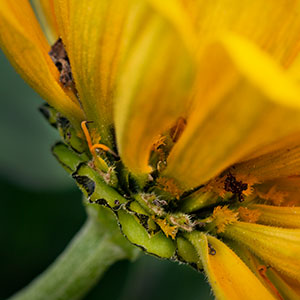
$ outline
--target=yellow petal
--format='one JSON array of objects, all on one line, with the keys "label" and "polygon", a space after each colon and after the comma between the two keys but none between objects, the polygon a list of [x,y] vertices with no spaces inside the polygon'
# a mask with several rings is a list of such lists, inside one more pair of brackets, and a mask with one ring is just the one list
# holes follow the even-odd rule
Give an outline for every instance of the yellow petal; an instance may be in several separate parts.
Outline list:
[{"label": "yellow petal", "polygon": [[[277,282],[273,282],[269,277],[269,271],[274,271],[270,266],[266,267],[260,259],[258,258],[244,246],[236,242],[231,240],[227,240],[226,242],[229,247],[238,255],[254,274],[276,299],[283,300],[281,295],[287,295],[283,291],[280,286],[277,285]],[[265,270],[267,270],[267,275],[265,271]]]},{"label": "yellow petal", "polygon": [[260,280],[265,287],[274,295],[276,299],[281,299],[298,300],[300,295],[296,288],[292,285],[286,282],[283,275],[281,275],[275,270],[269,266],[265,266],[262,261],[253,254],[245,247],[238,243],[234,241],[228,241],[230,248],[234,250],[234,251],[246,264],[251,270]]},{"label": "yellow petal", "polygon": [[282,278],[290,287],[291,288],[299,295],[300,295],[300,287],[299,282],[298,282],[287,276],[285,276],[280,274],[280,275]]},{"label": "yellow petal", "polygon": [[132,1],[128,0],[121,1],[117,0],[82,0],[84,1],[71,0],[70,5],[69,24],[66,25],[68,36],[66,40],[66,46],[70,60],[73,74],[80,99],[89,121],[93,121],[101,135],[102,142],[109,144],[112,139],[110,126],[113,124],[113,108],[112,108],[119,66],[130,42],[131,36],[139,35],[139,30],[143,27],[142,17],[146,17],[138,4],[135,8],[132,5]]},{"label": "yellow petal", "polygon": [[259,272],[258,267],[260,262],[257,257],[244,246],[237,242],[232,240],[226,240],[226,242],[227,246],[235,252],[235,254],[239,256],[242,260],[255,275],[259,278],[261,282],[265,285],[265,281],[259,276]]},{"label": "yellow petal", "polygon": [[236,222],[233,224],[229,225],[228,224],[223,235],[227,238],[232,239],[246,246],[255,254],[277,270],[291,277],[300,282],[300,229],[288,229],[241,222]]},{"label": "yellow petal", "polygon": [[146,0],[150,5],[162,15],[174,26],[177,31],[181,33],[180,35],[187,47],[191,52],[194,52],[199,42],[197,36],[197,34],[190,19],[189,15],[185,10],[183,5],[180,0],[166,0],[162,1],[158,0]]},{"label": "yellow petal", "polygon": [[[196,249],[202,261],[204,268],[217,299],[239,300],[242,299],[248,300],[253,299],[262,299],[275,299],[259,280],[234,252],[223,243],[217,239],[211,236],[207,236],[201,233],[195,233],[189,236],[189,239]],[[215,250],[215,255],[209,254],[212,248]]]},{"label": "yellow petal", "polygon": [[236,165],[235,166],[235,172],[236,174],[244,176],[244,175],[254,177],[260,182],[264,182],[264,181],[282,177],[286,177],[299,174],[300,172],[300,137],[298,133],[280,141],[269,147],[267,147],[258,153],[253,154],[257,156]]},{"label": "yellow petal", "polygon": [[33,0],[33,3],[36,10],[46,36],[48,40],[51,45],[58,39],[58,26],[55,15],[54,4],[54,0]]},{"label": "yellow petal", "polygon": [[299,17],[300,9],[300,0],[251,0],[247,1],[231,0],[216,0],[212,1],[202,0],[193,1],[181,0],[184,4],[185,8],[199,35],[199,41],[203,46],[209,40],[222,33],[227,30],[229,30],[242,35],[254,42],[280,62],[283,66],[288,67],[293,61],[299,52],[300,21]]},{"label": "yellow petal", "polygon": [[193,108],[185,130],[170,154],[165,175],[176,179],[188,188],[192,188],[205,182],[218,174],[227,167],[254,151],[274,141],[300,129],[300,104],[299,100],[300,90],[295,83],[290,80],[282,69],[277,66],[270,58],[253,44],[239,36],[228,34],[209,47],[200,62],[199,73],[196,90],[197,105]]},{"label": "yellow petal", "polygon": [[55,17],[56,21],[58,25],[58,34],[62,39],[67,50],[68,53],[69,51],[68,47],[69,45],[68,40],[70,33],[69,26],[70,28],[70,1],[72,0],[53,0]]},{"label": "yellow petal", "polygon": [[48,55],[50,48],[42,32],[28,1],[18,1],[0,0],[0,44],[2,49],[16,70],[49,104],[53,106],[64,115],[69,118],[72,123],[79,126],[79,123],[84,117],[79,105],[75,104],[65,93],[59,82],[59,74],[55,66]]},{"label": "yellow petal", "polygon": [[268,277],[271,281],[276,287],[284,299],[293,300],[299,300],[300,298],[300,290],[299,283],[297,283],[291,284],[289,281],[285,280],[284,276],[283,276],[271,268],[268,268],[266,273]]},{"label": "yellow petal", "polygon": [[280,226],[278,227],[295,228],[300,228],[300,207],[282,207],[266,205],[256,204],[257,205],[252,205],[247,208],[252,209],[258,210],[261,214],[259,216],[258,223],[269,225]]},{"label": "yellow petal", "polygon": [[188,105],[187,96],[189,92],[193,78],[193,62],[180,34],[162,17],[153,13],[149,18],[140,37],[132,47],[122,70],[118,91],[115,102],[115,119],[118,147],[123,161],[135,173],[149,172],[148,161],[151,148],[157,135],[169,128],[186,109]]},{"label": "yellow petal", "polygon": [[300,176],[294,176],[296,177],[278,178],[273,180],[267,181],[255,187],[257,191],[258,196],[262,199],[267,203],[274,205],[287,206],[300,206],[300,200],[299,196],[300,192]]}]

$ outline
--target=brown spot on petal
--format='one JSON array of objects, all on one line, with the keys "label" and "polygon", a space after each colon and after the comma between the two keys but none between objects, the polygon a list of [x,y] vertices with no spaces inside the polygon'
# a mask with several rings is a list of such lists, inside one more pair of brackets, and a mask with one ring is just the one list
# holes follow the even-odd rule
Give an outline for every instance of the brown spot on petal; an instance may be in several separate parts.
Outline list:
[{"label": "brown spot on petal", "polygon": [[59,38],[52,46],[50,51],[49,54],[52,60],[60,73],[60,81],[64,86],[68,86],[69,87],[73,85],[73,78],[70,65],[69,59],[61,38]]}]

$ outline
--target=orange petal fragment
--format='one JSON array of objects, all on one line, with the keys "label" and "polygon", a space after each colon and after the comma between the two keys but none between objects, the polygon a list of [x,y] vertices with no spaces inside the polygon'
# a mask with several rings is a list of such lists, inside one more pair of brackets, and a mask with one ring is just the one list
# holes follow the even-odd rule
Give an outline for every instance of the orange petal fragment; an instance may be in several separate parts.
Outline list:
[{"label": "orange petal fragment", "polygon": [[269,56],[243,37],[232,34],[226,34],[215,43],[208,47],[199,64],[199,77],[196,84],[194,96],[197,100],[187,120],[187,125],[182,135],[170,153],[164,175],[175,179],[187,188],[192,188],[205,183],[210,179],[216,176],[232,164],[243,159],[255,151],[271,143],[296,132],[300,131],[300,105],[299,98],[300,90],[296,83],[287,76],[286,72],[277,65]]},{"label": "orange petal fragment", "polygon": [[50,47],[46,40],[29,3],[27,0],[21,1],[0,0],[0,46],[14,67],[24,80],[42,96],[48,103],[54,107],[71,121],[73,125],[79,127],[81,121],[84,117],[80,107],[69,98],[63,89],[59,82],[59,74],[49,55]]},{"label": "orange petal fragment", "polygon": [[236,222],[226,226],[225,232],[223,233],[226,238],[232,239],[244,245],[264,261],[279,271],[291,277],[300,282],[300,229],[289,229],[242,222]]},{"label": "orange petal fragment", "polygon": [[256,300],[276,299],[272,295],[252,272],[233,251],[222,242],[212,236],[208,236],[202,233],[195,232],[187,236],[189,240],[192,243],[201,259],[205,271],[217,299],[225,300],[238,300],[242,299],[249,300],[251,299]]}]

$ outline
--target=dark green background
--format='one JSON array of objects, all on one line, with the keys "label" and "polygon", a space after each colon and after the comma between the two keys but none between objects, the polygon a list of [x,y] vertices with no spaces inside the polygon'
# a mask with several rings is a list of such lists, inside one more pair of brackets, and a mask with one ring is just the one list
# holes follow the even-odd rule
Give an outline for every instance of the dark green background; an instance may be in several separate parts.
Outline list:
[{"label": "dark green background", "polygon": [[[0,299],[4,299],[25,285],[46,268],[64,248],[83,223],[85,219],[85,213],[81,203],[81,194],[72,181],[51,155],[50,148],[58,138],[57,134],[45,121],[36,108],[43,102],[40,98],[16,73],[9,64],[2,52],[0,52],[0,187],[1,194],[0,225],[1,246],[0,251],[1,280]],[[124,261],[116,263],[105,275],[96,287],[86,296],[86,300],[102,299],[111,300],[151,300],[182,299],[186,300],[203,299],[213,299],[210,293],[210,289],[203,276],[190,268],[185,266],[143,255],[134,264]]]}]

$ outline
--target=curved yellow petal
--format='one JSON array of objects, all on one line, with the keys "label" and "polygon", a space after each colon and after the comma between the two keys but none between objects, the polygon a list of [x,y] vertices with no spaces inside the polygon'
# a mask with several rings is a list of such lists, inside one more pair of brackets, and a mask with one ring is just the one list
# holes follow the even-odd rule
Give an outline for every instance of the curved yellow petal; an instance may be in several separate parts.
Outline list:
[{"label": "curved yellow petal", "polygon": [[117,0],[84,0],[80,1],[74,0],[70,0],[70,6],[68,30],[68,36],[66,44],[76,85],[80,98],[82,104],[87,116],[88,120],[95,122],[90,126],[95,126],[99,132],[104,143],[109,145],[113,139],[112,135],[113,113],[113,103],[119,66],[131,43],[131,38],[136,37],[143,26],[144,11],[140,9],[141,5],[133,5],[134,1],[128,0],[121,1]]},{"label": "curved yellow petal", "polygon": [[222,300],[251,300],[249,299],[258,300],[275,299],[272,295],[252,272],[232,250],[219,240],[211,236],[207,236],[202,233],[194,233],[189,236],[189,239],[196,249],[202,261],[204,269],[217,299]]},{"label": "curved yellow petal", "polygon": [[27,0],[19,2],[6,0],[0,0],[0,44],[2,49],[18,73],[51,105],[67,117],[76,127],[84,117],[79,105],[75,104],[65,93],[59,82],[59,74],[55,66],[48,55],[50,48],[41,30],[30,5]]},{"label": "curved yellow petal", "polygon": [[69,47],[68,38],[69,40],[70,31],[69,26],[70,28],[70,1],[72,0],[53,0],[53,2],[55,17],[58,27],[58,34],[62,39],[67,50],[67,52],[69,52],[68,45]]},{"label": "curved yellow petal", "polygon": [[284,280],[284,276],[269,266],[265,266],[265,264],[244,246],[232,240],[228,240],[227,244],[229,243],[230,248],[242,259],[251,270],[260,280],[265,287],[274,295],[276,299],[280,299],[299,300],[299,290],[292,285],[288,283]]},{"label": "curved yellow petal", "polygon": [[259,211],[260,213],[258,221],[258,223],[269,225],[272,225],[280,227],[293,228],[300,228],[300,207],[288,207],[265,205],[260,204],[256,204],[248,207],[250,209],[254,209]]},{"label": "curved yellow petal", "polygon": [[223,235],[227,238],[232,239],[246,246],[255,254],[277,270],[291,277],[300,282],[300,229],[289,229],[242,222],[235,222],[235,223],[227,226]]},{"label": "curved yellow petal", "polygon": [[261,153],[255,153],[252,155],[257,157],[248,159],[236,165],[235,166],[235,173],[243,176],[245,175],[254,177],[260,182],[277,178],[286,177],[296,175],[300,173],[300,137],[298,132],[297,134],[291,136],[286,139],[281,140],[277,143],[268,147],[262,148]]},{"label": "curved yellow petal", "polygon": [[164,175],[174,178],[188,189],[200,185],[218,174],[227,167],[254,151],[300,129],[300,104],[299,100],[300,90],[296,84],[263,52],[253,44],[241,37],[231,34],[227,34],[217,42],[213,44],[208,48],[199,65],[199,76],[195,90],[196,103],[188,119],[186,128],[179,140],[172,150],[168,159],[168,166]]},{"label": "curved yellow petal", "polygon": [[300,295],[300,287],[299,282],[298,282],[291,278],[287,276],[285,276],[281,274],[280,273],[281,278],[286,282],[288,286],[292,289],[299,295]]},{"label": "curved yellow petal", "polygon": [[54,4],[54,0],[34,0],[32,1],[36,10],[41,23],[46,36],[48,40],[51,45],[58,39],[58,26],[55,15]]},{"label": "curved yellow petal", "polygon": [[141,35],[131,47],[130,53],[127,57],[121,72],[119,84],[115,102],[115,120],[118,148],[123,161],[136,174],[149,172],[148,161],[151,148],[158,135],[173,125],[177,118],[186,111],[188,105],[187,96],[190,91],[194,73],[193,61],[188,50],[179,33],[162,16],[152,13],[149,17],[147,23],[144,27]]},{"label": "curved yellow petal", "polygon": [[190,16],[191,21],[194,25],[199,36],[199,41],[203,47],[207,42],[227,30],[240,34],[249,39],[274,57],[279,63],[285,67],[289,67],[297,56],[299,56],[300,44],[300,20],[299,16],[300,10],[300,0],[246,0],[242,1],[238,0],[216,0],[212,1],[202,0],[191,1],[187,0],[180,0],[183,4],[187,12]]},{"label": "curved yellow petal", "polygon": [[293,300],[299,300],[300,296],[300,288],[299,283],[294,283],[294,285],[287,281],[285,277],[280,274],[275,270],[271,268],[267,269],[266,274],[271,281],[276,287],[284,299]]},{"label": "curved yellow petal", "polygon": [[144,0],[149,3],[151,7],[152,7],[165,17],[176,30],[181,33],[180,35],[187,47],[191,52],[195,51],[199,42],[198,39],[197,34],[188,14],[185,10],[181,0],[166,0],[162,1],[158,0]]},{"label": "curved yellow petal", "polygon": [[264,182],[261,184],[256,186],[256,190],[259,197],[267,203],[274,205],[281,206],[300,206],[300,196],[299,198],[300,190],[300,176],[295,176],[293,177],[287,177],[279,178],[272,180]]}]

